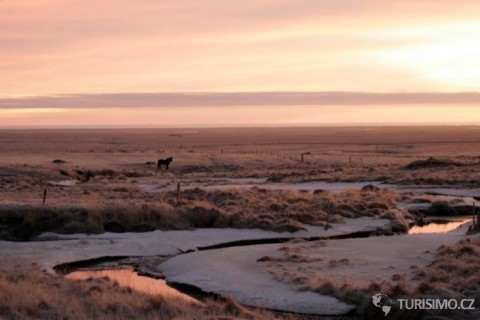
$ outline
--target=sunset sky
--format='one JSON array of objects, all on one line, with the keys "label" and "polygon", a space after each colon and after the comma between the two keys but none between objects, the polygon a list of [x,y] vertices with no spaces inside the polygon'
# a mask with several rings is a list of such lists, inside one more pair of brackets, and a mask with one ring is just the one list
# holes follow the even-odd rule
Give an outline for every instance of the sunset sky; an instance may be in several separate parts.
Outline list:
[{"label": "sunset sky", "polygon": [[254,1],[198,0],[114,0],[0,0],[0,127],[31,126],[127,126],[199,126],[292,125],[456,123],[480,124],[480,49],[480,1],[421,0],[388,1],[374,0],[258,0]]}]

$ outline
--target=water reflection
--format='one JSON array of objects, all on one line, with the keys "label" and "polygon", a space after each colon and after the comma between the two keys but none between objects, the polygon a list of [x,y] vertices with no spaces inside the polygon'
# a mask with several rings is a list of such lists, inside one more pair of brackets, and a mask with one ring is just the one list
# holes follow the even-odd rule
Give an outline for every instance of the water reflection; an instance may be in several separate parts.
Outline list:
[{"label": "water reflection", "polygon": [[152,295],[160,295],[169,298],[179,298],[188,302],[196,303],[200,303],[199,301],[172,288],[167,285],[165,280],[159,279],[155,279],[139,275],[131,269],[111,269],[109,270],[98,270],[76,271],[68,274],[65,278],[79,280],[85,280],[91,278],[102,278],[107,277],[112,281],[116,281],[121,286],[130,288],[134,290],[146,293]]},{"label": "water reflection", "polygon": [[425,234],[440,233],[444,233],[452,231],[456,229],[462,225],[471,220],[464,220],[462,221],[457,221],[442,223],[430,223],[426,225],[422,226],[415,226],[410,229],[408,233],[411,234]]}]

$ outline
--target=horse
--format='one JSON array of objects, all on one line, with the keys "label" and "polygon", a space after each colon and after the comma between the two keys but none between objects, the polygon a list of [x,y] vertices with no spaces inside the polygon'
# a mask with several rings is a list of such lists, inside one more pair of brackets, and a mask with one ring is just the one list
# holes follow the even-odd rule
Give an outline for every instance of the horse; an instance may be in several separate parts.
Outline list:
[{"label": "horse", "polygon": [[170,163],[174,160],[172,159],[174,158],[170,157],[166,159],[159,159],[157,163],[157,170],[161,170],[162,165],[165,165],[166,169],[167,170],[168,170]]}]

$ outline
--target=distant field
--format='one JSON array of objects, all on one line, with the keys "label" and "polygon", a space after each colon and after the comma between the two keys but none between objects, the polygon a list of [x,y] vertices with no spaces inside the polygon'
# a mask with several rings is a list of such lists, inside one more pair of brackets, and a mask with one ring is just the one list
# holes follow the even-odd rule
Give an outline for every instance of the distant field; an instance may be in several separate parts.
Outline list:
[{"label": "distant field", "polygon": [[[154,151],[163,150],[170,151],[187,148],[205,149],[214,148],[240,149],[247,146],[268,150],[293,149],[305,146],[312,148],[331,145],[358,145],[362,146],[375,145],[402,145],[406,148],[424,147],[429,146],[425,151],[432,150],[447,152],[473,152],[472,146],[480,145],[480,126],[441,126],[417,127],[316,127],[294,128],[211,128],[189,129],[58,129],[32,130],[0,130],[0,147],[3,152],[55,152],[68,151],[72,152],[135,151]],[[444,145],[457,146],[453,149],[443,150]]]},{"label": "distant field", "polygon": [[[16,238],[24,239],[43,231],[74,232],[101,232],[105,230],[142,231],[157,229],[181,229],[212,226],[255,227],[278,230],[300,230],[305,222],[322,225],[325,212],[330,212],[339,221],[341,217],[358,216],[358,212],[352,209],[343,212],[336,209],[332,204],[348,203],[345,199],[320,194],[310,197],[298,192],[284,193],[272,190],[267,193],[236,191],[226,194],[222,191],[210,192],[187,192],[185,188],[214,183],[227,184],[236,179],[291,183],[314,181],[326,181],[363,182],[376,181],[400,185],[476,188],[480,187],[480,127],[326,127],[319,128],[138,129],[32,130],[0,130],[0,148],[3,154],[0,160],[1,224],[0,237],[5,239]],[[295,203],[285,203],[286,198],[320,202],[319,206],[300,208]],[[155,164],[158,158],[174,157],[169,171],[157,169]],[[381,215],[395,204],[378,193],[376,199],[385,208],[373,214]],[[180,208],[175,203],[177,182],[182,186]],[[42,203],[44,189],[48,189],[45,207]],[[280,212],[270,217],[272,209]],[[436,157],[433,161],[423,162],[430,157]],[[258,213],[265,206],[264,215]],[[360,200],[368,205],[371,200]]]}]

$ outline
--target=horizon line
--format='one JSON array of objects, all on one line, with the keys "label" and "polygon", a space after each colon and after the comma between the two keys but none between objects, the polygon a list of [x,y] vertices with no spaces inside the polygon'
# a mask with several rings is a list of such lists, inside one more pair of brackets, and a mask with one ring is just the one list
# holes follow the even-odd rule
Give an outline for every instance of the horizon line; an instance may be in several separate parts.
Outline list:
[{"label": "horizon line", "polygon": [[45,109],[50,108],[54,109],[117,108],[150,108],[173,107],[231,107],[254,106],[362,106],[400,105],[404,106],[423,105],[444,105],[455,104],[480,106],[480,92],[473,91],[469,92],[366,92],[344,91],[259,91],[257,92],[149,92],[70,94],[0,98],[0,109]]},{"label": "horizon line", "polygon": [[281,129],[286,128],[301,128],[340,127],[338,128],[347,127],[424,127],[480,127],[480,122],[462,123],[463,122],[437,123],[426,122],[406,123],[395,123],[346,123],[324,124],[311,124],[307,123],[303,124],[277,124],[233,125],[208,125],[191,125],[163,126],[153,125],[149,126],[141,125],[94,125],[90,126],[84,125],[77,125],[37,126],[34,125],[30,126],[3,126],[0,130],[10,130],[33,129],[37,130],[46,129],[237,129],[260,128],[264,128],[273,129],[277,128]]}]

